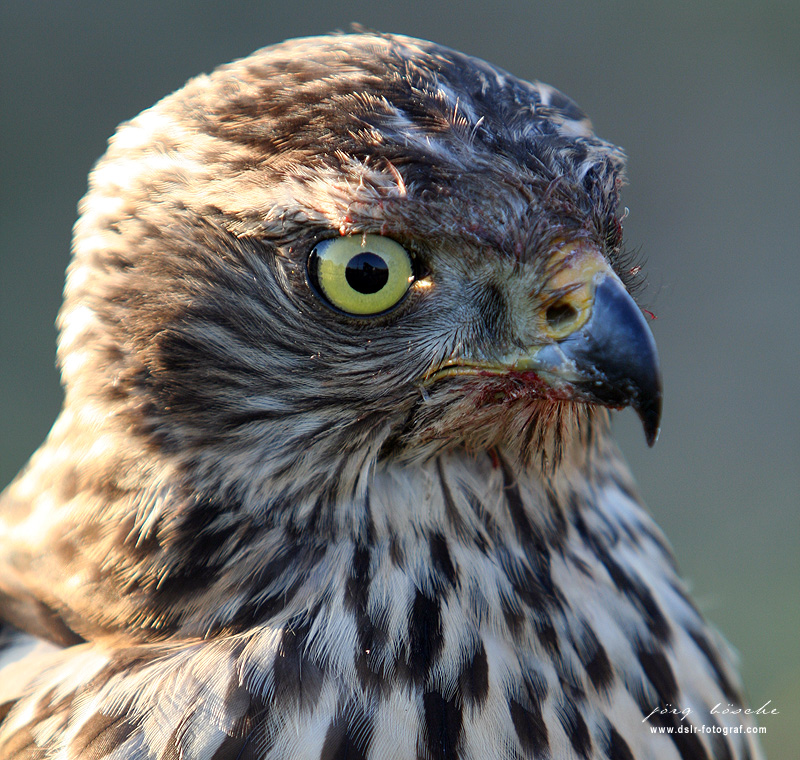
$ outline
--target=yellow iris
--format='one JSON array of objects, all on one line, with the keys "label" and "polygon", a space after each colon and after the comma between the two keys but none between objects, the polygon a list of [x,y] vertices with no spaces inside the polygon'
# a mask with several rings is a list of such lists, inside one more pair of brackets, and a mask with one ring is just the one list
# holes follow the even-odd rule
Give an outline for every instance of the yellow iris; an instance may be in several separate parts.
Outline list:
[{"label": "yellow iris", "polygon": [[383,236],[358,234],[321,241],[313,250],[309,264],[311,274],[322,293],[333,306],[350,314],[363,316],[379,314],[389,309],[401,300],[414,280],[412,261],[406,250],[395,241]]}]

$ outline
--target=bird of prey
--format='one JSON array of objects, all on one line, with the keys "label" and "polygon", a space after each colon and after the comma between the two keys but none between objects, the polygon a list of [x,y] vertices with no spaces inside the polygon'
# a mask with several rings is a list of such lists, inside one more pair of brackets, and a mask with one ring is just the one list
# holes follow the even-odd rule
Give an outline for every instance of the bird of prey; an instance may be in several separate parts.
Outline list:
[{"label": "bird of prey", "polygon": [[522,81],[490,64],[425,41],[360,31],[277,44],[201,77],[120,127],[92,174],[75,231],[62,311],[58,356],[65,392],[64,407],[45,443],[3,495],[0,507],[0,758],[83,760],[563,760],[744,760],[758,757],[729,652],[689,599],[664,538],[646,511],[609,435],[609,410],[632,406],[652,444],[660,425],[661,385],[654,339],[630,291],[635,276],[623,250],[619,195],[625,155],[597,136],[577,104],[550,86]]}]

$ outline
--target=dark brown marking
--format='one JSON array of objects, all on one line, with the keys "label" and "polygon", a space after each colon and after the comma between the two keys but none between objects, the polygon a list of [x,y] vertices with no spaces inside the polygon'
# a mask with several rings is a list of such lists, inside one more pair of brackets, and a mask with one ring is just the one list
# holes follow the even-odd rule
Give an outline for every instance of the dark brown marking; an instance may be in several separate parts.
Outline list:
[{"label": "dark brown marking", "polygon": [[662,652],[649,650],[639,646],[637,650],[637,657],[645,674],[655,690],[663,704],[675,704],[678,696],[678,686],[672,669],[667,659]]},{"label": "dark brown marking", "polygon": [[601,692],[606,692],[615,677],[612,665],[604,648],[600,643],[594,631],[587,622],[583,621],[579,634],[572,637],[573,646],[594,688]]},{"label": "dark brown marking", "polygon": [[519,637],[524,627],[525,617],[516,599],[508,599],[505,595],[501,595],[501,606],[504,619],[509,631],[513,637]]},{"label": "dark brown marking", "polygon": [[252,732],[245,736],[226,736],[209,760],[260,760],[264,755],[260,753],[256,754],[257,751],[254,745]]},{"label": "dark brown marking", "polygon": [[726,674],[723,665],[714,649],[706,636],[701,631],[689,631],[689,633],[695,643],[707,660],[713,671],[718,683],[723,691],[728,702],[737,706],[740,706],[742,702],[741,696]]},{"label": "dark brown marking", "polygon": [[181,749],[179,744],[182,727],[178,726],[173,730],[161,755],[159,760],[181,760]]},{"label": "dark brown marking", "polygon": [[447,699],[437,692],[425,692],[423,696],[423,702],[425,725],[425,737],[430,756],[434,760],[451,760],[458,757],[458,748],[462,726],[462,712],[456,701],[455,696]]},{"label": "dark brown marking", "polygon": [[[659,727],[672,728],[672,733],[668,734],[683,760],[709,760],[709,757],[697,735],[692,733],[678,733],[677,729],[682,725],[678,716],[673,714],[661,715],[656,714],[649,718],[649,722],[652,726]],[[652,707],[649,711],[642,710],[643,715],[648,715]]]},{"label": "dark brown marking", "polygon": [[554,490],[548,487],[546,490],[546,496],[549,508],[549,513],[553,522],[553,526],[550,532],[548,543],[551,547],[560,552],[562,552],[568,533],[568,525],[564,507],[558,498]]},{"label": "dark brown marking", "polygon": [[17,701],[16,699],[9,699],[9,700],[0,704],[0,727],[12,708],[14,707]]},{"label": "dark brown marking", "polygon": [[430,550],[433,566],[439,575],[443,577],[451,587],[455,587],[458,579],[457,572],[453,564],[446,539],[440,532],[433,532],[429,539]]},{"label": "dark brown marking", "polygon": [[525,692],[532,703],[538,705],[546,699],[548,691],[548,685],[546,679],[533,670],[526,670],[522,675],[522,681],[525,688]]},{"label": "dark brown marking", "polygon": [[368,546],[359,543],[354,548],[351,573],[345,588],[345,606],[355,617],[358,640],[358,649],[355,655],[355,667],[362,687],[366,689],[383,689],[387,686],[383,672],[376,669],[372,664],[380,662],[378,649],[385,648],[387,637],[385,631],[377,627],[368,613],[369,586],[371,579],[370,565],[371,551]]},{"label": "dark brown marking", "polygon": [[489,671],[487,655],[482,641],[481,641],[471,660],[466,663],[459,676],[459,684],[461,695],[465,703],[482,706],[488,696],[489,686],[488,675]]},{"label": "dark brown marking", "polygon": [[351,706],[346,709],[340,706],[336,716],[328,728],[320,755],[320,760],[366,760],[372,739],[373,729],[371,719],[361,710]]},{"label": "dark brown marking", "polygon": [[523,544],[528,544],[534,541],[534,532],[525,510],[519,487],[506,461],[498,454],[503,480],[503,492],[509,512],[519,538]]},{"label": "dark brown marking", "polygon": [[87,720],[70,744],[69,751],[76,757],[84,756],[102,758],[124,743],[136,731],[136,726],[128,720],[127,716],[107,715],[97,712]]},{"label": "dark brown marking", "polygon": [[608,748],[607,752],[608,756],[608,760],[635,760],[634,756],[631,751],[627,743],[615,728],[611,727],[609,735]]},{"label": "dark brown marking", "polygon": [[404,569],[405,559],[404,552],[399,540],[398,536],[392,533],[389,539],[389,554],[392,564],[399,569]]},{"label": "dark brown marking", "polygon": [[588,661],[584,665],[586,672],[595,688],[599,691],[606,691],[612,683],[614,679],[614,673],[612,665],[604,648],[598,643],[597,649]]},{"label": "dark brown marking", "polygon": [[648,588],[640,580],[630,577],[614,559],[606,546],[593,534],[589,530],[580,514],[576,514],[574,518],[575,525],[588,548],[592,551],[605,568],[616,587],[633,601],[645,620],[653,636],[662,643],[667,643],[672,636],[670,626]]},{"label": "dark brown marking", "polygon": [[534,703],[528,708],[524,707],[521,703],[512,698],[509,702],[509,709],[513,724],[521,746],[524,752],[532,757],[539,757],[549,751],[549,740],[547,728],[538,703]]},{"label": "dark brown marking", "polygon": [[273,668],[276,696],[284,703],[292,703],[301,710],[312,709],[316,703],[322,687],[324,675],[320,667],[306,656],[304,649],[310,622],[297,622],[288,626],[282,633],[280,647],[275,659]]},{"label": "dark brown marking", "polygon": [[588,760],[592,751],[592,743],[591,736],[585,721],[574,701],[565,696],[560,701],[556,711],[559,720],[576,754]]},{"label": "dark brown marking", "polygon": [[441,616],[441,611],[438,601],[430,599],[421,592],[417,591],[412,610],[409,631],[409,656],[407,662],[412,677],[416,683],[421,684],[425,682],[434,663],[443,645],[443,636]]},{"label": "dark brown marking", "polygon": [[445,477],[441,458],[436,458],[436,465],[439,480],[445,509],[445,513],[458,538],[463,538],[466,534],[466,527],[462,516],[457,507],[450,488]]},{"label": "dark brown marking", "polygon": [[18,730],[0,746],[0,755],[6,760],[44,760],[45,756],[43,750],[36,742],[33,734],[36,724],[32,723],[23,727]]},{"label": "dark brown marking", "polygon": [[[267,730],[268,726],[269,708],[258,696],[250,695],[250,701],[247,711],[232,727],[231,736],[225,739],[210,760],[262,760],[274,745],[277,736]],[[236,685],[235,689],[241,688]]]},{"label": "dark brown marking", "polygon": [[538,619],[534,620],[534,627],[539,641],[548,654],[552,657],[560,657],[560,649],[558,635],[550,619],[546,616],[542,616],[541,620]]},{"label": "dark brown marking", "polygon": [[83,643],[84,639],[73,631],[57,612],[42,602],[22,591],[16,593],[12,596],[0,589],[0,608],[4,621],[22,630],[62,646],[70,646]]}]

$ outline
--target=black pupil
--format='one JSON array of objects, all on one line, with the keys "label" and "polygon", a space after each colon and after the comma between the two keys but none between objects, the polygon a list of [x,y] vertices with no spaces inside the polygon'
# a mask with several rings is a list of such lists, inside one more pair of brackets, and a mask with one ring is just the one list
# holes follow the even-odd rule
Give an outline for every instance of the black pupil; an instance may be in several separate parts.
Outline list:
[{"label": "black pupil", "polygon": [[350,259],[347,265],[345,274],[348,284],[356,291],[363,294],[372,294],[381,290],[387,282],[389,276],[388,267],[383,258],[373,252],[362,252]]}]

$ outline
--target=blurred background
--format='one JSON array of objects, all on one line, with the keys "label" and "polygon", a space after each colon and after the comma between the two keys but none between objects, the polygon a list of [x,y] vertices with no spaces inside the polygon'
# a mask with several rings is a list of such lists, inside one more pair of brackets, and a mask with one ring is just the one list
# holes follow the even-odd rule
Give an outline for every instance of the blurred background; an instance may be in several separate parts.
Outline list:
[{"label": "blurred background", "polygon": [[800,4],[792,0],[645,3],[566,0],[550,3],[459,0],[397,3],[291,1],[77,2],[1,0],[0,23],[0,488],[10,480],[45,436],[60,407],[60,391],[54,366],[55,328],[76,205],[86,186],[86,176],[116,126],[182,85],[187,78],[282,39],[348,28],[350,23],[428,38],[491,61],[523,78],[544,80],[569,94],[590,114],[600,135],[625,147],[629,156],[626,238],[645,257],[650,283],[642,302],[658,316],[652,324],[664,368],[666,399],[661,441],[649,451],[633,413],[621,413],[615,427],[647,502],[668,535],[700,605],[740,653],[745,682],[753,708],[769,701],[781,714],[766,717],[764,744],[771,759],[796,758],[800,712],[800,338],[800,191]]}]

